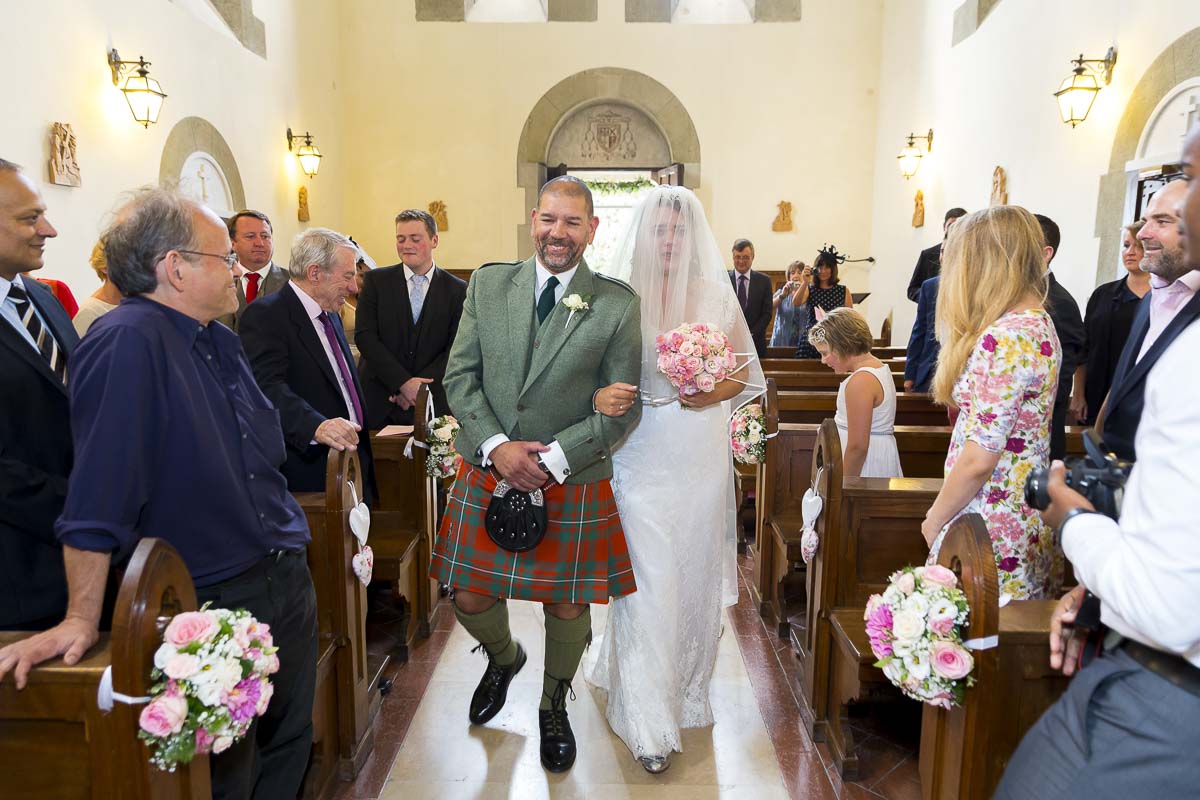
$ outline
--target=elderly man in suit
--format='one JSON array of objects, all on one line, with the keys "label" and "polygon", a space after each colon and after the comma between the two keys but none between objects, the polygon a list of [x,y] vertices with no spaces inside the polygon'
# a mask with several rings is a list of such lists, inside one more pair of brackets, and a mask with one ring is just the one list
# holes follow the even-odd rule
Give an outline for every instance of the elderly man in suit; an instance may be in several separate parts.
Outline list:
[{"label": "elderly man in suit", "polygon": [[238,307],[236,311],[217,320],[234,330],[238,330],[241,318],[249,304],[260,298],[275,293],[288,283],[288,273],[273,262],[273,231],[271,222],[265,213],[245,208],[229,218],[227,225],[233,249],[244,272],[237,284]]},{"label": "elderly man in suit", "polygon": [[[610,484],[612,447],[641,416],[638,402],[622,417],[607,417],[597,411],[592,400],[599,389],[617,381],[636,385],[640,379],[641,340],[639,299],[627,284],[591,272],[582,257],[598,226],[589,189],[578,178],[563,176],[546,183],[531,217],[536,256],[524,262],[483,265],[472,276],[445,378],[450,406],[462,425],[456,444],[465,461],[450,495],[431,565],[431,576],[455,589],[456,617],[488,654],[489,664],[471,700],[469,718],[474,725],[488,722],[504,705],[509,683],[526,661],[525,649],[510,636],[506,598],[544,603],[546,644],[542,697],[539,712],[542,764],[552,772],[564,772],[575,762],[576,744],[567,716],[566,695],[591,634],[589,605],[634,592],[633,572]],[[544,538],[532,551],[520,553],[498,547],[485,531],[484,514],[498,481],[492,470],[517,491],[530,492],[544,487],[547,523]]]},{"label": "elderly man in suit", "polygon": [[73,456],[65,375],[78,338],[64,309],[47,288],[29,275],[42,267],[45,241],[58,235],[46,216],[46,207],[32,179],[13,163],[0,158],[0,318],[0,457],[0,630],[42,630],[60,622],[66,609],[67,591],[62,552],[52,527],[64,504]]},{"label": "elderly man in suit", "polygon": [[293,243],[289,268],[291,281],[279,291],[249,306],[242,317],[238,331],[259,387],[279,411],[288,455],[282,469],[291,491],[324,491],[326,484],[326,461],[329,450],[358,449],[368,499],[375,496],[369,435],[360,434],[365,422],[362,386],[337,312],[354,286],[358,248],[344,235],[324,228],[312,228],[299,234]]},{"label": "elderly man in suit", "polygon": [[738,239],[734,244],[732,249],[734,269],[728,273],[751,334],[759,358],[766,357],[767,339],[767,332],[773,313],[773,291],[771,281],[767,276],[752,270],[755,253],[753,245],[748,239]]},{"label": "elderly man in suit", "polygon": [[355,338],[361,357],[361,372],[367,400],[367,427],[374,431],[389,424],[411,424],[417,392],[422,384],[429,384],[437,414],[447,412],[446,394],[442,383],[451,346],[457,334],[467,283],[435,265],[433,252],[438,246],[437,222],[425,211],[411,209],[400,212],[395,219],[396,250],[401,260],[397,265],[369,271],[364,277],[357,308]]}]

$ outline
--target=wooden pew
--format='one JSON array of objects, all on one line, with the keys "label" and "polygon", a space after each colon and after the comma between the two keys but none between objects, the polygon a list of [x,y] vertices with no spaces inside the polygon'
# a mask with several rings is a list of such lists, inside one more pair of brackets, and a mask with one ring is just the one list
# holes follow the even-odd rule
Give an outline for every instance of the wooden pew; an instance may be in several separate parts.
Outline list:
[{"label": "wooden pew", "polygon": [[[318,625],[318,662],[313,714],[314,738],[310,765],[304,788],[304,797],[321,798],[333,796],[337,780],[351,780],[356,776],[375,745],[373,723],[383,702],[379,684],[388,658],[368,659],[366,631],[367,602],[366,589],[353,573],[351,561],[357,551],[357,542],[349,526],[349,516],[354,504],[353,497],[363,498],[363,481],[357,452],[329,453],[326,492],[294,493],[305,512],[312,539],[307,554],[316,594]],[[375,549],[374,523],[368,543]]]},{"label": "wooden pew", "polygon": [[[881,345],[877,344],[872,347],[872,353],[881,359],[887,359],[905,356],[906,347],[893,347],[886,344]],[[774,359],[774,358],[800,360],[804,359],[795,359],[796,347],[790,347],[768,346],[767,351],[767,358]]]},{"label": "wooden pew", "polygon": [[[799,371],[791,371],[773,370],[765,373],[766,377],[775,378],[780,391],[820,391],[836,393],[841,384],[849,376],[828,370],[819,372],[803,370]],[[898,372],[892,372],[893,385],[898,393],[902,393],[904,386],[904,376],[902,370]]]},{"label": "wooden pew", "polygon": [[[820,424],[824,419],[833,417],[836,411],[836,393],[827,391],[814,391],[780,390],[779,395],[780,423],[811,423]],[[948,422],[946,409],[933,403],[928,395],[898,392],[896,424],[919,426],[945,426]]]},{"label": "wooden pew", "polygon": [[[819,360],[787,358],[766,358],[759,362],[765,372],[771,373],[778,372],[806,372],[833,373],[832,369]],[[902,356],[880,360],[894,372],[902,372],[906,362],[906,358]]]},{"label": "wooden pew", "polygon": [[[162,631],[174,614],[197,609],[195,590],[183,561],[174,548],[160,539],[142,539],[133,553],[120,586],[111,634],[102,634],[99,643],[75,665],[67,666],[58,658],[31,671],[26,689],[17,692],[10,675],[0,686],[0,795],[9,799],[76,798],[142,800],[177,798],[204,800],[211,797],[208,756],[198,756],[172,773],[160,772],[149,763],[149,749],[136,736],[142,706],[117,703],[109,714],[97,708],[97,690],[106,667],[111,665],[114,692],[143,697],[149,693],[154,654],[162,642]],[[0,632],[0,647],[33,634]]]}]

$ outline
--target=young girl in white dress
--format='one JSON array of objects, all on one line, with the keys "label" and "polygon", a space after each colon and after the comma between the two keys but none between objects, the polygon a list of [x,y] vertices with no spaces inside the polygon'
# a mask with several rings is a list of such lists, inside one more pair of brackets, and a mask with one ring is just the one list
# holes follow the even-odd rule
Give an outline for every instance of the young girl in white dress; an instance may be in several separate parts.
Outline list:
[{"label": "young girl in white dress", "polygon": [[896,408],[896,394],[894,380],[888,367],[871,353],[873,338],[866,320],[851,308],[839,308],[830,311],[809,329],[809,341],[821,355],[821,361],[838,373],[850,373],[838,388],[835,422],[840,435],[844,477],[902,477],[902,472],[894,431]]}]

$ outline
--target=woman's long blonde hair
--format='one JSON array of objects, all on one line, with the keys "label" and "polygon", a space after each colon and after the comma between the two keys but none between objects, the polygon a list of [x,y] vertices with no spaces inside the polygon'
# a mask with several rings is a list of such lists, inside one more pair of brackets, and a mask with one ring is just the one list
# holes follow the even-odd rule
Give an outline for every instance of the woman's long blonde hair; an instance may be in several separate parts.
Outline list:
[{"label": "woman's long blonde hair", "polygon": [[1031,213],[1019,206],[995,206],[963,217],[951,229],[944,249],[936,310],[936,330],[941,349],[932,386],[933,398],[939,403],[950,404],[953,386],[961,375],[980,336],[1004,314],[1024,299],[1035,296],[1043,304],[1048,291],[1047,266],[1043,249],[1045,245],[1041,226]]}]

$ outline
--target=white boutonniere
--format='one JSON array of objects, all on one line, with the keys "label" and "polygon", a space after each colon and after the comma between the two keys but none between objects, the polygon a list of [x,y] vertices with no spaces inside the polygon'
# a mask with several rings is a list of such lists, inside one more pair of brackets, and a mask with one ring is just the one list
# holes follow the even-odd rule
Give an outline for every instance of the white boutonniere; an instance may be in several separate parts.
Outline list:
[{"label": "white boutonniere", "polygon": [[590,307],[588,302],[578,294],[571,294],[563,299],[563,303],[570,311],[565,327],[569,327],[571,320],[576,312],[582,312],[588,310]]}]

